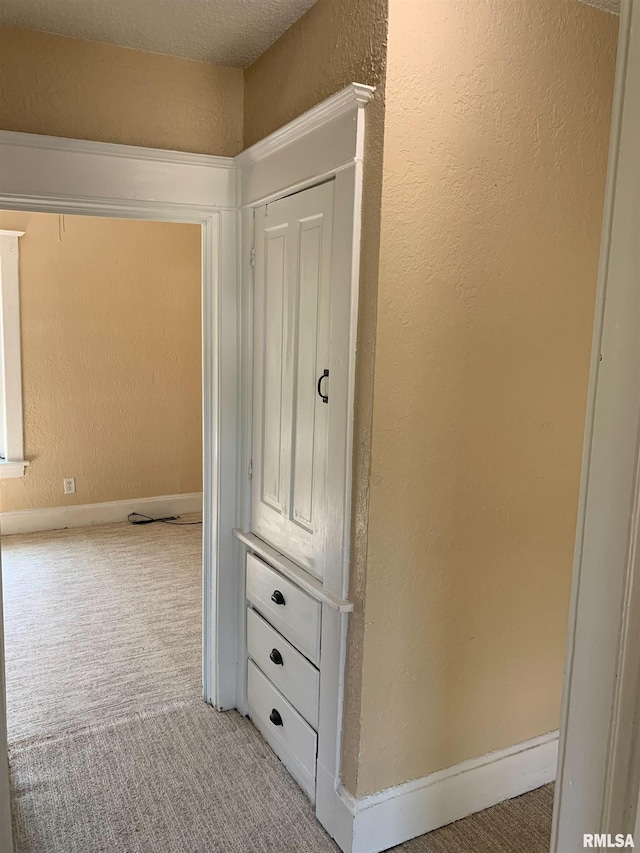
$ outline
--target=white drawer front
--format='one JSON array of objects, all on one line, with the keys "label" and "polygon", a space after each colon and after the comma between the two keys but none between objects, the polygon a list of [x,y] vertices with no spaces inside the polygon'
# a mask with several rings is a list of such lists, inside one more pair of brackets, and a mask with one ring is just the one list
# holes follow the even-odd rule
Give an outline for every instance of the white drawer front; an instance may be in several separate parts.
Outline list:
[{"label": "white drawer front", "polygon": [[306,656],[315,663],[319,664],[321,607],[320,603],[252,554],[247,554],[246,594],[248,599],[262,615],[301,651]]},{"label": "white drawer front", "polygon": [[248,702],[251,719],[292,775],[311,799],[315,801],[315,786],[317,743],[317,736],[315,732],[271,683],[252,661],[248,662]]},{"label": "white drawer front", "polygon": [[249,609],[247,613],[247,641],[249,654],[263,672],[293,705],[314,729],[318,727],[319,671],[285,639],[254,611]]}]

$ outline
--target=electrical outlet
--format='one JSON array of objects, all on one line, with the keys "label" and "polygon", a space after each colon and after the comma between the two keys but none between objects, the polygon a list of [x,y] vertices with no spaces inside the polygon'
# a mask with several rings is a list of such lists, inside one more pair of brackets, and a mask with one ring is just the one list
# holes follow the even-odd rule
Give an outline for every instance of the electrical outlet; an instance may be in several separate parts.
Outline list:
[{"label": "electrical outlet", "polygon": [[71,477],[72,478],[66,478],[63,480],[64,494],[68,495],[73,494],[76,492],[75,478]]}]

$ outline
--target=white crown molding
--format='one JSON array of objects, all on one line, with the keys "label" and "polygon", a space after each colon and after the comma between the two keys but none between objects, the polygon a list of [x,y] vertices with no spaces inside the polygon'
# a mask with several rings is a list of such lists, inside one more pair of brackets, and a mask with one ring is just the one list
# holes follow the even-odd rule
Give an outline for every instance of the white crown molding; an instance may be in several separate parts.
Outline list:
[{"label": "white crown molding", "polygon": [[63,151],[67,153],[78,153],[109,157],[124,158],[128,160],[150,161],[156,163],[161,163],[235,169],[234,158],[214,155],[201,154],[93,141],[10,131],[0,131],[0,145],[36,149],[42,151]]},{"label": "white crown molding", "polygon": [[[4,193],[0,191],[0,210],[23,211],[29,212],[140,219],[140,220],[203,224],[211,215],[212,211],[226,213],[235,211],[232,205],[223,205],[190,204],[180,201],[155,201],[128,199],[107,199],[88,195],[79,201],[60,195],[49,195],[30,198],[20,194]],[[169,204],[172,212],[168,217],[167,212]]]},{"label": "white crown molding", "polygon": [[92,206],[124,202],[131,205],[158,205],[161,211],[169,205],[205,209],[208,214],[214,209],[234,209],[237,205],[237,171],[233,158],[179,152],[7,131],[0,131],[0,208],[13,207],[25,209],[33,197],[41,207],[43,201],[49,201],[61,211],[66,199],[77,204],[80,199]]},{"label": "white crown molding", "polygon": [[558,730],[460,764],[364,798],[356,799],[342,787],[335,794],[334,838],[345,853],[378,853],[506,800],[526,793],[555,780],[558,746]]},{"label": "white crown molding", "polygon": [[2,229],[0,229],[0,237],[13,237],[18,238],[25,235],[24,234],[27,232]]},{"label": "white crown molding", "polygon": [[296,141],[306,134],[318,129],[327,123],[345,114],[367,105],[374,96],[375,88],[364,84],[352,83],[343,89],[306,112],[283,127],[246,149],[235,157],[235,162],[240,168],[259,161]]},{"label": "white crown molding", "polygon": [[362,162],[365,115],[365,107],[373,97],[375,88],[362,84],[353,83],[238,155],[235,160],[239,167],[238,180],[239,203],[242,208],[260,206],[283,196],[335,177],[341,171]]}]

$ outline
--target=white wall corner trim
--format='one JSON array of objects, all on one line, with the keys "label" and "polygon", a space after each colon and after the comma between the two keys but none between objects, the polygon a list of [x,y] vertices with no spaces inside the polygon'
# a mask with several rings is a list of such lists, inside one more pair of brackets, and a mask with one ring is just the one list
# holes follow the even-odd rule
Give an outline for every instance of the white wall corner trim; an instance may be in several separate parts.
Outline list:
[{"label": "white wall corner trim", "polygon": [[151,497],[134,500],[127,500],[80,505],[0,512],[0,535],[6,535],[110,523],[125,522],[129,513],[138,512],[155,518],[201,512],[203,503],[202,493],[191,493],[187,494]]},{"label": "white wall corner trim", "polygon": [[364,798],[356,799],[342,787],[337,790],[334,811],[334,836],[344,853],[378,853],[464,817],[547,784],[555,779],[558,747],[558,730],[526,741]]}]

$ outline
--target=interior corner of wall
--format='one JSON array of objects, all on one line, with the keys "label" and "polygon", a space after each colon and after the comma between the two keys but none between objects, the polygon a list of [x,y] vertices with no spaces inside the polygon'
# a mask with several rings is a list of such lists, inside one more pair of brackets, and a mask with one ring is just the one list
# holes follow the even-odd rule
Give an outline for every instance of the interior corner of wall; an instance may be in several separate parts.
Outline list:
[{"label": "interior corner of wall", "polygon": [[347,665],[345,675],[345,685],[341,753],[341,782],[345,789],[353,796],[357,795],[360,754],[362,675],[362,657],[364,626],[363,612],[360,610],[351,614],[347,643]]}]

